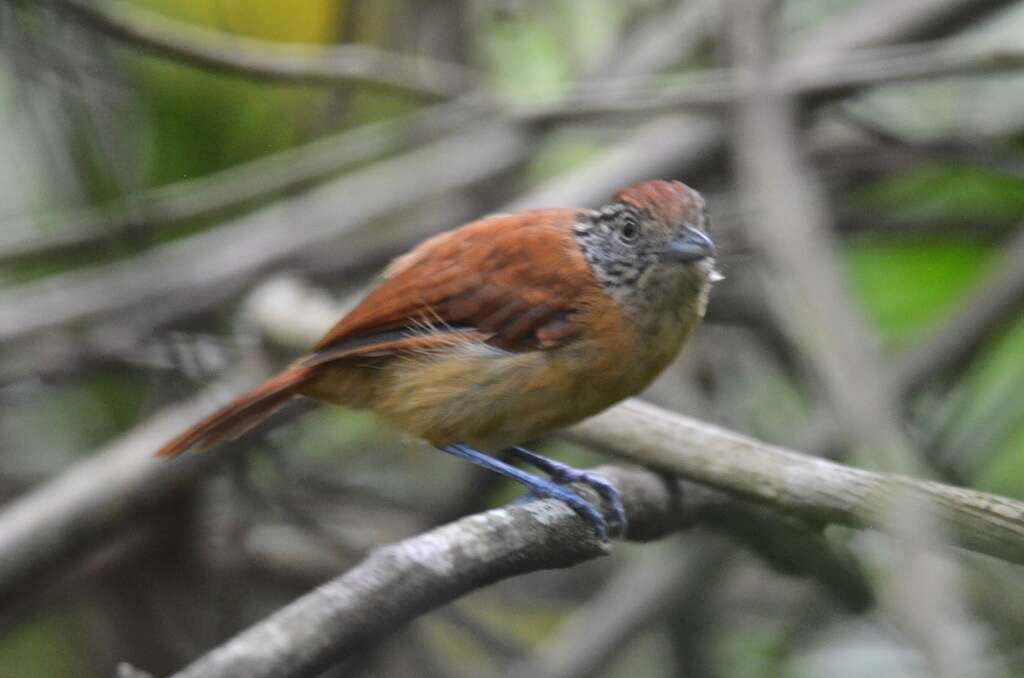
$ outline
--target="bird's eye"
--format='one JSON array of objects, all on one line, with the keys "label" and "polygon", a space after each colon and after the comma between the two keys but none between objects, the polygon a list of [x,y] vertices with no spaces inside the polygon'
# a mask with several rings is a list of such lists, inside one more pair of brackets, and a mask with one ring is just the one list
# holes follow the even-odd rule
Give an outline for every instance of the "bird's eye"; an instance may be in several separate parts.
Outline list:
[{"label": "bird's eye", "polygon": [[640,229],[638,222],[635,217],[627,216],[624,220],[620,230],[621,239],[625,242],[633,242],[638,238]]}]

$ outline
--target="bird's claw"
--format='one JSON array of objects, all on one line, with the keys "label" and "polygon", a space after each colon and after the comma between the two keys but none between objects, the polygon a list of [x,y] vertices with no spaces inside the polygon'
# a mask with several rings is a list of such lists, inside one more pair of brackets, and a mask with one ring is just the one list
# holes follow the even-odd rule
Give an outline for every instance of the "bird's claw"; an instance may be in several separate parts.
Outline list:
[{"label": "bird's claw", "polygon": [[555,484],[534,487],[525,498],[550,498],[558,500],[569,506],[576,514],[593,527],[596,535],[602,542],[608,541],[609,531],[609,526],[601,512],[593,506],[593,504],[582,497],[570,488]]},{"label": "bird's claw", "polygon": [[521,448],[511,448],[508,452],[550,475],[550,479],[533,475],[462,443],[452,443],[439,449],[515,480],[525,486],[530,492],[528,496],[557,499],[563,502],[594,528],[596,535],[603,541],[608,541],[609,527],[604,516],[593,504],[566,484],[574,482],[581,482],[589,485],[611,505],[613,519],[612,524],[616,537],[625,532],[626,519],[619,493],[609,481],[599,474],[587,471],[581,471]]},{"label": "bird's claw", "polygon": [[613,536],[619,537],[624,534],[627,524],[624,506],[619,492],[611,482],[601,474],[595,472],[576,469],[566,466],[563,470],[551,475],[552,480],[559,484],[582,483],[590,487],[603,499],[608,503],[612,517],[610,525]]},{"label": "bird's claw", "polygon": [[[619,537],[625,533],[627,526],[627,520],[620,493],[608,479],[596,472],[576,469],[568,465],[537,454],[522,447],[514,447],[509,450],[513,455],[547,473],[552,480],[559,485],[567,485],[571,483],[582,483],[589,486],[603,499],[608,503],[612,518],[610,525],[612,536]],[[609,531],[609,525],[601,514],[591,504],[574,492],[570,491],[577,500],[584,503],[589,511],[580,510],[572,501],[562,499],[582,517],[593,525],[601,538],[605,539]],[[592,516],[594,514],[601,520],[599,526]]]}]

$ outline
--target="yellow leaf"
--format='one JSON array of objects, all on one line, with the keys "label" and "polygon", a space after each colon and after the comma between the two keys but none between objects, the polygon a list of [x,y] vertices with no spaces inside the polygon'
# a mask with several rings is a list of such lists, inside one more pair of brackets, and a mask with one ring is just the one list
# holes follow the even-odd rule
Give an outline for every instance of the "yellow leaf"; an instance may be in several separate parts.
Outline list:
[{"label": "yellow leaf", "polygon": [[279,0],[133,0],[133,4],[179,20],[186,21],[212,29],[262,39],[286,42],[333,43],[340,32],[344,0],[303,0],[299,2],[283,2]]}]

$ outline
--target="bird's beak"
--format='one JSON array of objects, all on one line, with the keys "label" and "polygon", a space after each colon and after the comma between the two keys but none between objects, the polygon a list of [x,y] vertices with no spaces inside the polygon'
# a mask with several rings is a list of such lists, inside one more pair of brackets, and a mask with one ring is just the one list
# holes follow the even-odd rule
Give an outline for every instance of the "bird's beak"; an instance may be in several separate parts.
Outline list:
[{"label": "bird's beak", "polygon": [[707,258],[713,258],[717,255],[714,243],[708,235],[697,229],[690,227],[685,227],[683,235],[669,243],[661,253],[663,260],[675,263],[692,263]]}]

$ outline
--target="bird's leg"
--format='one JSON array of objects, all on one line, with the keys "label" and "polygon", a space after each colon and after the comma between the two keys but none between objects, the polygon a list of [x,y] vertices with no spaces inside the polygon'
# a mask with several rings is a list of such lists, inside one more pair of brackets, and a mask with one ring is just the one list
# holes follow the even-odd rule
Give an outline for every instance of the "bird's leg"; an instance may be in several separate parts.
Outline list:
[{"label": "bird's leg", "polygon": [[558,499],[566,504],[588,523],[592,525],[597,535],[601,540],[606,541],[608,536],[608,526],[602,514],[589,502],[570,489],[550,480],[533,475],[464,444],[454,443],[438,449],[519,482],[537,497]]},{"label": "bird's leg", "polygon": [[562,484],[580,482],[591,487],[609,504],[613,518],[611,525],[614,535],[621,535],[625,533],[627,521],[623,504],[619,492],[610,481],[599,473],[577,469],[565,464],[538,454],[520,446],[507,448],[506,452],[548,474],[555,483]]}]

